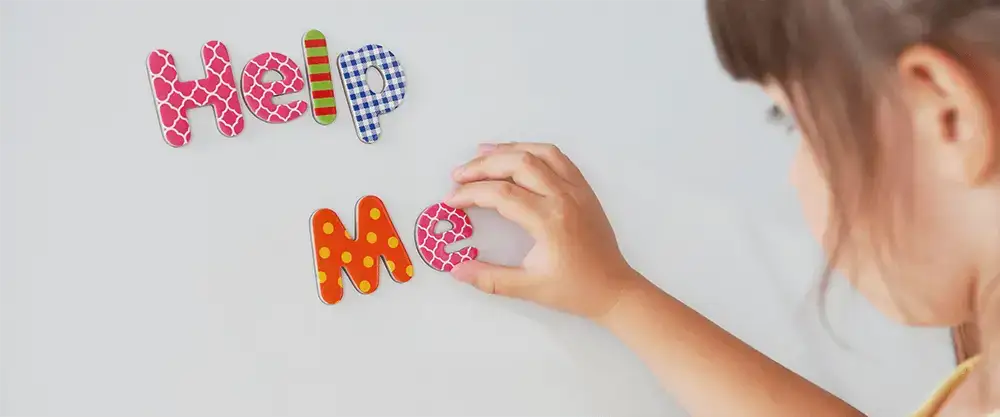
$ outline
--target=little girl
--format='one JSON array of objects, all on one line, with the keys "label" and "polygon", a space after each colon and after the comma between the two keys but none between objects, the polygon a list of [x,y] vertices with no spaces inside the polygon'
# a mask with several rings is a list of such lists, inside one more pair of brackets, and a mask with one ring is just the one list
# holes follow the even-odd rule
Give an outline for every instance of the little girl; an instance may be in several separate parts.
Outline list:
[{"label": "little girl", "polygon": [[[922,408],[915,404],[916,416],[981,416],[1000,411],[1000,352],[992,351],[998,328],[1000,251],[1000,0],[707,0],[709,24],[721,63],[735,79],[759,84],[776,102],[769,115],[794,119],[803,137],[792,171],[810,226],[828,254],[829,271],[837,270],[885,314],[914,326],[953,326],[975,321],[981,325],[982,354],[963,363]],[[543,144],[511,143],[482,145],[478,157],[453,171],[459,186],[445,201],[455,207],[490,207],[527,230],[537,242],[518,268],[472,261],[455,268],[452,275],[488,293],[521,298],[595,320],[631,347],[692,416],[859,416],[859,411],[751,348],[653,285],[623,259],[600,203],[579,170],[557,147]]]}]

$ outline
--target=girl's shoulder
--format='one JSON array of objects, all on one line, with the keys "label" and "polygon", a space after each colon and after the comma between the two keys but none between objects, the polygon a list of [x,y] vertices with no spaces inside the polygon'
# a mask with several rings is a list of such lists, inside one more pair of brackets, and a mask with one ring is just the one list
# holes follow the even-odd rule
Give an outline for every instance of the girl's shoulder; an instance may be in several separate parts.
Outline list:
[{"label": "girl's shoulder", "polygon": [[975,356],[961,363],[951,375],[934,391],[932,395],[916,413],[911,417],[933,417],[937,415],[945,402],[959,385],[965,380],[969,373],[979,362],[981,356]]}]

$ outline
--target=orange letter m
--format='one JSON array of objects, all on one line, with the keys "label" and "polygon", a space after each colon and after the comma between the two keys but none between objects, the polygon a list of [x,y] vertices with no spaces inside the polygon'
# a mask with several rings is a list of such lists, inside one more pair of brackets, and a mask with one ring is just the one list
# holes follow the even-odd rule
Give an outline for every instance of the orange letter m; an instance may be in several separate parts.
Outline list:
[{"label": "orange letter m", "polygon": [[315,263],[319,285],[320,298],[327,304],[335,304],[343,298],[344,288],[341,271],[345,272],[355,288],[363,294],[374,292],[379,286],[379,272],[378,259],[382,259],[394,281],[402,283],[411,279],[413,275],[413,266],[383,203],[377,196],[365,196],[358,202],[356,212],[357,230],[357,239],[352,239],[350,234],[334,211],[329,209],[319,209],[312,215],[311,224]]}]

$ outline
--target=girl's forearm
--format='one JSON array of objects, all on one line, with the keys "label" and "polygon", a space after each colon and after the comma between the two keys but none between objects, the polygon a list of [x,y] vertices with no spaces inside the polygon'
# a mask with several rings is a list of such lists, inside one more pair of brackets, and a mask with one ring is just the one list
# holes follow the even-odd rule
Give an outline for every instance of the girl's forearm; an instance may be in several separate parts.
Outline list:
[{"label": "girl's forearm", "polygon": [[762,354],[661,290],[641,276],[632,287],[624,289],[617,304],[601,322],[635,352],[655,374],[663,386],[694,416],[837,416],[863,416],[858,410]]}]

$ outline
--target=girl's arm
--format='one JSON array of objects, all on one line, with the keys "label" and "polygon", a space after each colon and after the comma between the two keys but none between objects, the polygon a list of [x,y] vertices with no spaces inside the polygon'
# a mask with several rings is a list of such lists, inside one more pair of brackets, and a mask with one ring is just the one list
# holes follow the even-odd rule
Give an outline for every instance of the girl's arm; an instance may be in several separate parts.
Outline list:
[{"label": "girl's arm", "polygon": [[520,266],[506,267],[471,260],[452,269],[454,277],[488,293],[520,298],[594,320],[609,329],[636,353],[689,412],[697,416],[861,416],[854,408],[756,351],[669,295],[665,294],[629,266],[620,252],[615,235],[594,192],[576,166],[553,145],[519,143],[481,146],[479,157],[456,169],[453,176],[460,185],[444,202],[459,209],[474,206],[491,208],[523,227],[536,241]]},{"label": "girl's arm", "polygon": [[864,416],[858,410],[762,354],[644,279],[636,279],[622,292],[618,302],[600,322],[635,352],[657,377],[666,390],[674,395],[684,409],[695,416],[837,416]]}]

